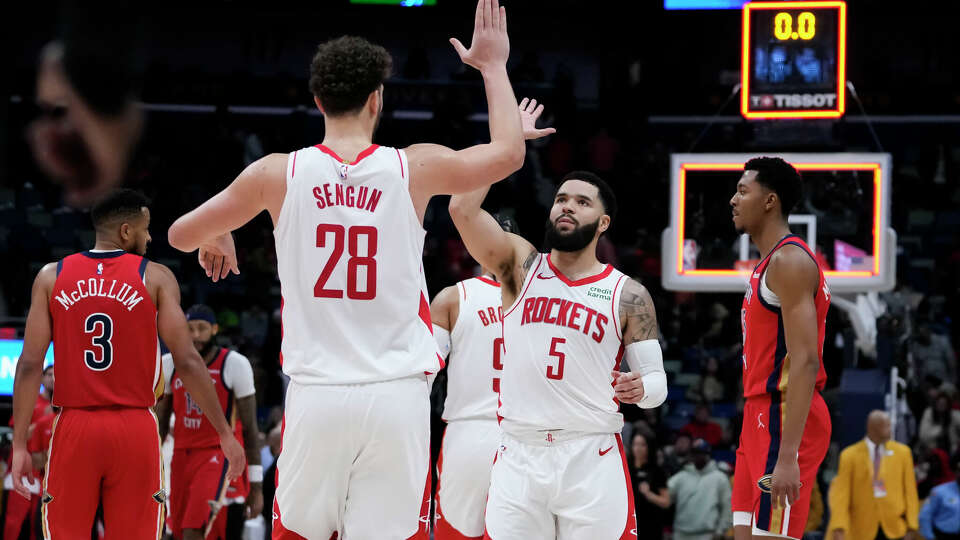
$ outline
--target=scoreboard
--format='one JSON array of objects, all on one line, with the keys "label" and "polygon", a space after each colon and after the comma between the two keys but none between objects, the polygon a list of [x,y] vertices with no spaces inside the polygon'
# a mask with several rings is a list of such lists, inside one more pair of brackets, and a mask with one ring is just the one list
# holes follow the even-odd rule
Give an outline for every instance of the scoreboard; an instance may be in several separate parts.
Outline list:
[{"label": "scoreboard", "polygon": [[742,34],[741,109],[743,116],[749,119],[797,118],[839,118],[845,111],[846,4],[842,1],[783,2],[752,2],[744,5]]}]

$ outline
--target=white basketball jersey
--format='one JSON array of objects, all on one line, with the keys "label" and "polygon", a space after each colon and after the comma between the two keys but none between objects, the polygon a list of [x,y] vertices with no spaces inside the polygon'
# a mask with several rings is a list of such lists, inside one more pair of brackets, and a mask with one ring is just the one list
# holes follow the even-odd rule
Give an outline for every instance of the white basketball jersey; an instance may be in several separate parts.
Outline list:
[{"label": "white basketball jersey", "polygon": [[478,277],[462,281],[457,284],[459,303],[459,312],[451,334],[451,349],[447,371],[447,395],[444,406],[443,419],[447,421],[482,418],[496,420],[497,397],[500,387],[500,373],[502,369],[502,333],[500,321],[503,314],[500,284],[485,277]]},{"label": "white basketball jersey", "polygon": [[626,276],[609,265],[600,274],[574,281],[567,278],[550,263],[549,255],[541,254],[526,276],[521,296],[503,315],[504,350],[499,414],[503,419],[501,425],[504,432],[522,436],[532,431],[561,429],[574,431],[619,433],[624,423],[614,396],[611,371],[618,369],[623,350],[618,304]]},{"label": "white basketball jersey", "polygon": [[438,370],[442,365],[432,333],[422,262],[424,231],[416,215],[409,191],[409,168],[403,150],[373,145],[361,153],[353,163],[346,163],[331,150],[319,144],[293,152],[288,159],[286,193],[274,233],[282,298],[281,316],[282,332],[281,360],[284,373],[300,384],[346,384],[384,381]]}]

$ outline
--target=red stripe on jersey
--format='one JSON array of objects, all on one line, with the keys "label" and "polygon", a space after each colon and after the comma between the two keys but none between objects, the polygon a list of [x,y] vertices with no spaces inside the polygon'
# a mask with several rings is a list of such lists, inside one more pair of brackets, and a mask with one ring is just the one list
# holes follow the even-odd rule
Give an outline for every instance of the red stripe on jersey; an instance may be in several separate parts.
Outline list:
[{"label": "red stripe on jersey", "polygon": [[355,161],[351,162],[348,162],[340,157],[337,153],[328,147],[322,144],[318,144],[314,147],[329,155],[341,163],[352,165],[358,164],[361,160],[375,152],[380,146],[376,144],[372,144],[368,147],[359,153]]},{"label": "red stripe on jersey", "polygon": [[522,293],[517,299],[512,307],[503,316],[504,318],[508,316],[515,310],[517,306],[519,306],[527,291],[532,283],[534,278],[542,263],[542,257],[538,257],[538,261],[537,266],[532,268],[532,271],[528,275],[528,280],[527,284]]},{"label": "red stripe on jersey", "polygon": [[401,157],[399,149],[395,149],[397,153],[398,159],[400,166],[401,177],[404,178],[404,169],[402,161],[402,157]]},{"label": "red stripe on jersey", "polygon": [[618,314],[618,307],[615,303],[617,295],[617,291],[620,286],[621,282],[626,278],[626,275],[622,275],[618,280],[613,290],[613,293],[611,297],[611,305],[612,321],[614,321],[614,325],[618,338],[623,339],[620,326],[621,326],[618,322],[619,319]]},{"label": "red stripe on jersey", "polygon": [[296,163],[297,151],[295,151],[293,157],[292,165],[291,170],[291,179],[295,174],[295,167]]},{"label": "red stripe on jersey", "polygon": [[117,407],[151,408],[156,402],[155,387],[159,350],[156,324],[157,310],[140,274],[144,257],[119,251],[102,253],[83,252],[66,257],[54,285],[48,305],[53,324],[53,343],[59,388],[52,399],[55,406],[80,408]]},{"label": "red stripe on jersey", "polygon": [[501,286],[498,282],[488,278],[484,276],[477,276],[474,278],[488,284],[499,288]]},{"label": "red stripe on jersey", "polygon": [[[432,320],[430,310],[430,306],[423,292],[421,292],[419,311],[419,317],[428,329],[431,335],[433,335]],[[438,352],[437,357],[439,364],[438,370],[445,368],[445,362]]]},{"label": "red stripe on jersey", "polygon": [[281,298],[280,316],[281,334],[281,348],[279,354],[279,363],[282,368],[283,362],[283,357],[282,346],[284,330],[283,329],[283,316],[284,300],[282,295]]},{"label": "red stripe on jersey", "polygon": [[549,253],[546,258],[549,267],[560,280],[567,285],[573,287],[580,286],[596,282],[608,276],[613,270],[613,266],[608,264],[600,273],[576,280],[572,280],[567,277],[558,269],[553,264]]},{"label": "red stripe on jersey", "polygon": [[622,461],[628,498],[626,521],[625,528],[619,540],[632,540],[638,537],[634,497],[630,475],[626,459],[626,454],[621,436],[618,432],[615,437]]}]

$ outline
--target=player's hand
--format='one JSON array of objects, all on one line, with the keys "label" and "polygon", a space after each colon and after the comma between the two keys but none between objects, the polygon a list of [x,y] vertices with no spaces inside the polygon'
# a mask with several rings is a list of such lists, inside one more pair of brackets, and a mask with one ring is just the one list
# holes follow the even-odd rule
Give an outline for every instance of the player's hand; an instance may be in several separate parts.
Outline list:
[{"label": "player's hand", "polygon": [[612,371],[616,399],[624,403],[639,403],[643,398],[645,394],[643,383],[640,375],[635,373],[629,372]]},{"label": "player's hand", "polygon": [[11,464],[11,474],[14,490],[19,494],[29,500],[32,495],[22,479],[25,475],[32,485],[35,481],[33,470],[31,456],[25,447],[17,447],[15,446],[12,451]]},{"label": "player's hand", "polygon": [[213,282],[226,278],[229,273],[240,274],[237,261],[234,241],[232,235],[227,233],[201,245],[198,251],[199,262],[205,271],[207,276],[211,278]]},{"label": "player's hand", "polygon": [[498,0],[478,0],[475,18],[475,24],[470,49],[465,48],[461,42],[455,38],[450,38],[450,42],[464,63],[482,72],[492,68],[505,68],[509,52],[509,44],[505,8],[499,6]]},{"label": "player's hand", "polygon": [[845,538],[845,531],[842,529],[837,529],[833,531],[832,539],[830,540],[844,540]]},{"label": "player's hand", "polygon": [[775,508],[784,508],[787,502],[792,505],[799,496],[799,490],[801,485],[799,465],[796,457],[786,457],[780,456],[772,474],[771,487],[772,500]]},{"label": "player's hand", "polygon": [[220,436],[220,445],[225,457],[228,461],[229,465],[227,473],[227,482],[231,482],[242,474],[246,463],[245,452],[236,437],[232,431]]},{"label": "player's hand", "polygon": [[536,128],[536,122],[542,113],[544,108],[542,104],[538,105],[536,99],[523,98],[519,106],[523,134],[525,140],[534,140],[555,133],[556,129],[551,127],[539,129]]},{"label": "player's hand", "polygon": [[264,504],[261,484],[259,483],[252,484],[248,495],[245,502],[246,510],[247,512],[246,519],[251,519],[262,513]]}]

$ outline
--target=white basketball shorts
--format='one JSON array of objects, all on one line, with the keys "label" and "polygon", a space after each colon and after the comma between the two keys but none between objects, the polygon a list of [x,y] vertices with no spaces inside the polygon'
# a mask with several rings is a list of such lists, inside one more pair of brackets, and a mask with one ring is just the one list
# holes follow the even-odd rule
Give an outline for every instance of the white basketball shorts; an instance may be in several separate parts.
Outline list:
[{"label": "white basketball shorts", "polygon": [[291,381],[287,391],[281,453],[278,459],[278,479],[273,516],[273,538],[328,539],[336,531],[340,538],[359,540],[390,538],[395,539],[426,538],[429,501],[429,389],[424,375],[378,383],[347,385],[301,385]]},{"label": "white basketball shorts", "polygon": [[438,485],[434,535],[436,540],[457,540],[482,537],[484,530],[484,515],[493,461],[500,443],[500,429],[496,419],[455,420],[447,425],[444,435],[438,465]]},{"label": "white basketball shorts", "polygon": [[620,434],[566,434],[559,430],[542,432],[522,440],[505,433],[493,467],[485,520],[487,534],[493,540],[535,539],[550,540],[602,540],[633,539],[637,537],[633,495]]}]

